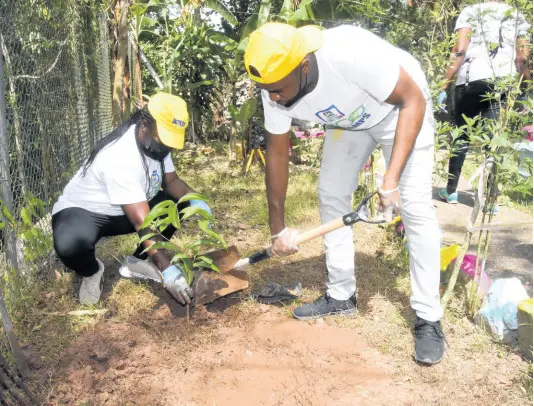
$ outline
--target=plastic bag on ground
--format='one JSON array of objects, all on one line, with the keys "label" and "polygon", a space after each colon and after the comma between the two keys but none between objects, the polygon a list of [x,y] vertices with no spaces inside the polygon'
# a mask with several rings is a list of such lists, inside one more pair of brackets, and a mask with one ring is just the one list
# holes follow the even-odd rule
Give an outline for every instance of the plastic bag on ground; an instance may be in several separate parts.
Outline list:
[{"label": "plastic bag on ground", "polygon": [[443,271],[447,270],[448,267],[451,262],[455,261],[458,255],[460,249],[460,245],[458,244],[453,244],[453,245],[446,247],[441,248],[440,255],[440,270]]},{"label": "plastic bag on ground", "polygon": [[[477,256],[470,254],[466,254],[463,259],[462,264],[460,269],[468,278],[472,280],[475,275],[475,271]],[[490,276],[484,270],[480,276],[479,286],[480,292],[484,293],[488,293],[493,282]],[[478,267],[479,271],[481,267],[481,260]]]},{"label": "plastic bag on ground", "polygon": [[[461,247],[457,243],[450,246],[441,248],[440,255],[440,270],[443,272],[450,270],[449,265],[456,262],[459,251]],[[460,268],[461,272],[459,275],[460,278],[465,284],[474,279],[477,256],[470,254],[465,254]],[[483,294],[487,294],[492,284],[492,279],[485,270],[480,276],[479,287],[479,293]],[[481,262],[479,262],[478,269],[481,270]],[[447,280],[447,277],[442,277],[442,281]]]},{"label": "plastic bag on ground", "polygon": [[514,346],[518,344],[518,303],[528,298],[527,292],[518,278],[505,278],[494,281],[489,290],[488,295],[482,307],[476,315],[475,320],[484,327],[497,339],[509,345]]}]

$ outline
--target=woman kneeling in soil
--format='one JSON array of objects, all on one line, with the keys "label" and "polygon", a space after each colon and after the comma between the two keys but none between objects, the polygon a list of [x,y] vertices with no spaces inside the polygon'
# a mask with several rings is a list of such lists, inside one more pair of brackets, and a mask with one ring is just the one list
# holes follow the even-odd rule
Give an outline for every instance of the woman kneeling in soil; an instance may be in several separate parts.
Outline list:
[{"label": "woman kneeling in soil", "polygon": [[[193,190],[177,176],[170,154],[171,150],[183,148],[185,130],[188,124],[187,104],[179,97],[163,93],[159,93],[152,97],[147,106],[134,113],[129,120],[98,142],[85,163],[67,185],[53,208],[52,222],[54,245],[56,252],[63,263],[83,278],[79,295],[82,304],[93,304],[99,301],[102,290],[103,263],[95,257],[95,245],[101,238],[137,232],[142,235],[147,231],[140,228],[151,207],[167,199],[176,201]],[[143,254],[143,250],[159,239],[153,237],[141,243],[134,255],[125,259],[121,272],[145,275],[159,275],[154,265],[161,271],[168,291],[182,304],[190,303],[192,293],[179,267],[171,264],[164,252],[156,250]],[[185,205],[197,206],[211,213],[209,206],[203,201],[193,200]],[[169,240],[176,229],[171,225],[161,234]]]}]

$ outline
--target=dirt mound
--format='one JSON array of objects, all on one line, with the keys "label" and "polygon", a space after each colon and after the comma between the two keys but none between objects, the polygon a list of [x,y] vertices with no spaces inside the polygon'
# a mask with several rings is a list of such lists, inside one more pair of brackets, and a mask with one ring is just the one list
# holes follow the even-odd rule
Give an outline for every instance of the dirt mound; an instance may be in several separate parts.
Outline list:
[{"label": "dirt mound", "polygon": [[230,314],[216,315],[200,311],[188,326],[183,319],[174,317],[163,306],[150,321],[143,320],[133,323],[103,321],[96,326],[94,331],[79,338],[65,354],[52,401],[77,404],[87,401],[97,404],[188,405],[351,405],[409,404],[414,397],[409,384],[393,382],[394,367],[391,360],[368,347],[357,331],[328,326],[322,320],[311,322],[299,322],[274,313],[265,305],[260,312],[238,320]]}]

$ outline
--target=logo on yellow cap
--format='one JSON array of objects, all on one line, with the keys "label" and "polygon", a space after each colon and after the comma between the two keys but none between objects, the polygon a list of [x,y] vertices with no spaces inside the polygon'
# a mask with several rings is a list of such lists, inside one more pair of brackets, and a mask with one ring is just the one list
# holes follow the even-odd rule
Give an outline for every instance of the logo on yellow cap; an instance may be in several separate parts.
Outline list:
[{"label": "logo on yellow cap", "polygon": [[186,125],[184,121],[180,120],[179,120],[175,118],[172,123],[176,125],[178,125],[182,127],[186,127],[184,126]]}]

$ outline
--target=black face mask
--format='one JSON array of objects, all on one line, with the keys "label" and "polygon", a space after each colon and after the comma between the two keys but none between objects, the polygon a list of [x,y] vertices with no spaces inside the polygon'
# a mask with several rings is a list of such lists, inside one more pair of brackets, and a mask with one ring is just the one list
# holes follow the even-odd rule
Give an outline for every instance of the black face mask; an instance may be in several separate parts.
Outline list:
[{"label": "black face mask", "polygon": [[308,74],[306,74],[306,80],[304,86],[302,86],[302,69],[300,69],[299,82],[299,90],[295,96],[283,105],[284,107],[289,108],[299,101],[299,100],[307,94],[308,78]]},{"label": "black face mask", "polygon": [[171,148],[156,141],[152,139],[144,139],[141,143],[143,153],[147,156],[157,161],[161,161],[171,152]]}]

